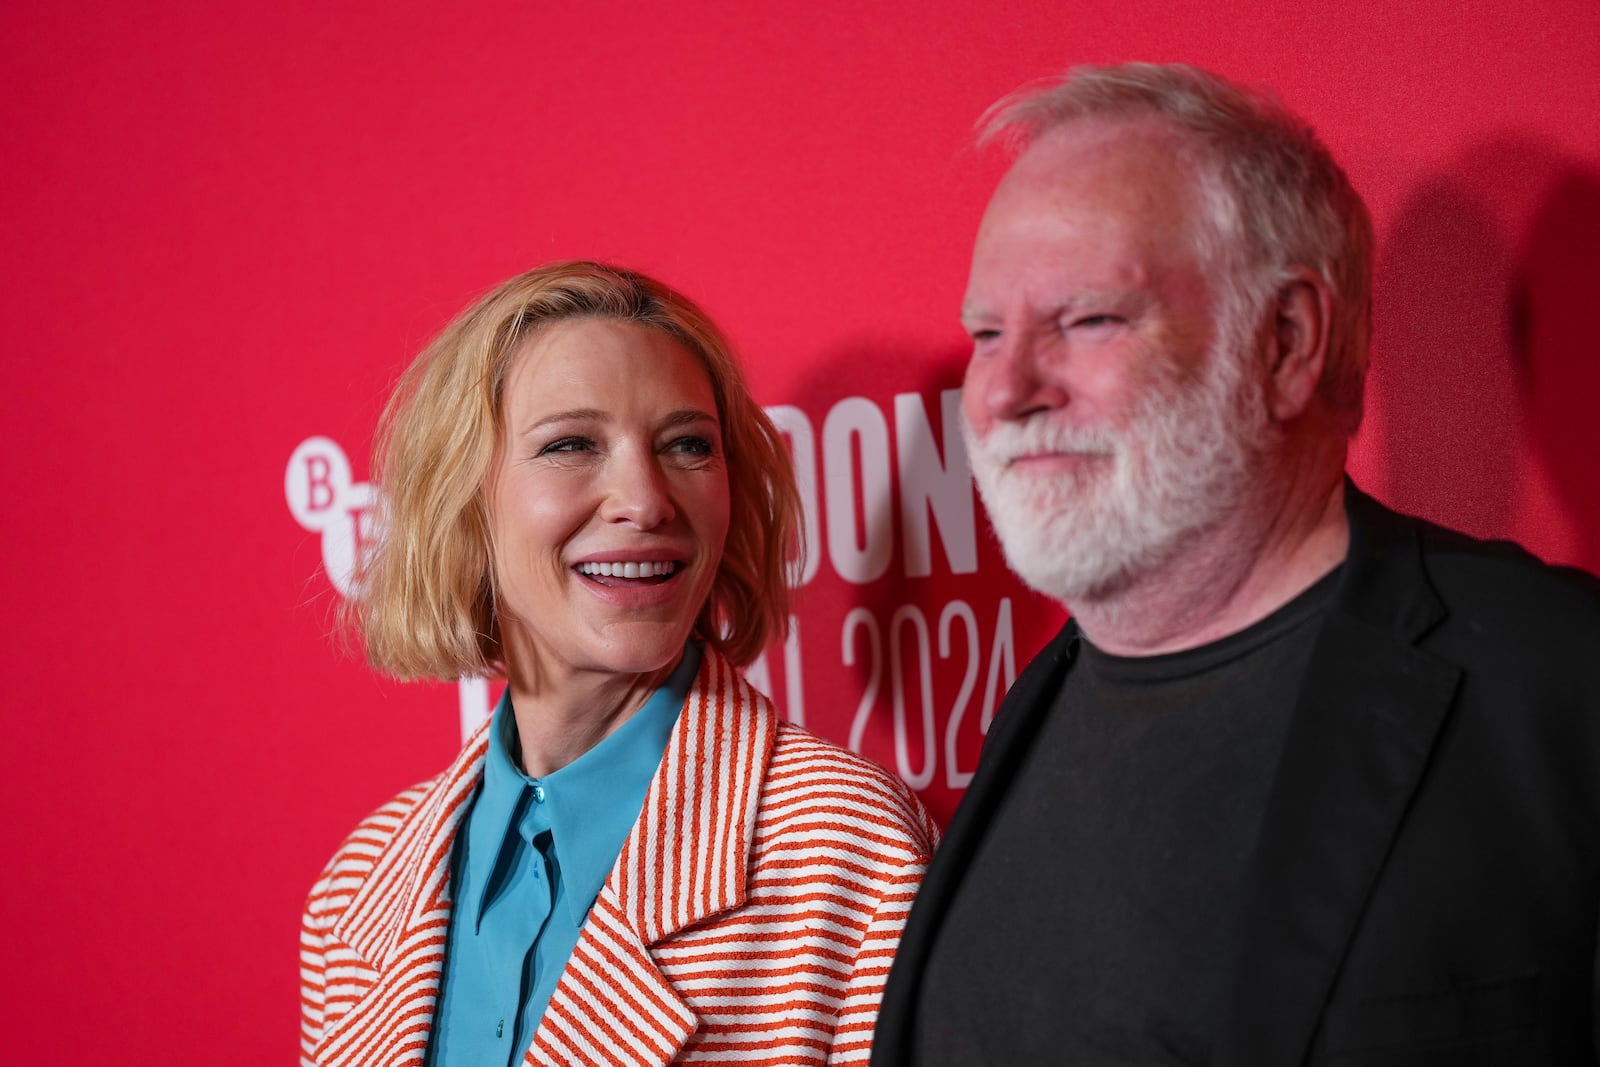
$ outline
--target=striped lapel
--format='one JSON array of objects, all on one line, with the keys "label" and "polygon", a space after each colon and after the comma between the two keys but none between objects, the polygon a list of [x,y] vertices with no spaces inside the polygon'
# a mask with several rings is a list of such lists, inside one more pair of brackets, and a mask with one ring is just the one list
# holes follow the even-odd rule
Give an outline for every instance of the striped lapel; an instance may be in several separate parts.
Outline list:
[{"label": "striped lapel", "polygon": [[331,1023],[319,1049],[319,1064],[380,1065],[422,1064],[424,1058],[441,979],[450,915],[448,879],[452,842],[482,773],[487,747],[487,723],[469,741],[455,761],[397,821],[386,842],[377,842],[374,865],[333,927],[332,934],[350,948],[373,973],[374,982],[357,1004]]},{"label": "striped lapel", "polygon": [[708,649],[636,823],[596,903],[546,1011],[526,1063],[544,1065],[601,1064],[621,1066],[670,1063],[697,1028],[697,1016],[656,966],[649,948],[685,928],[742,903],[761,786],[775,744],[777,717],[770,705],[722,658]]}]

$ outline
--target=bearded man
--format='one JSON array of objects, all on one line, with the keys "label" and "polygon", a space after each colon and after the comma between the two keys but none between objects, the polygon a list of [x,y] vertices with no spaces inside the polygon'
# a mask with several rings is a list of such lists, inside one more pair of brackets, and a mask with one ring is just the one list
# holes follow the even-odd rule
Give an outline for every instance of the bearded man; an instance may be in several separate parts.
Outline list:
[{"label": "bearded man", "polygon": [[1372,227],[1360,197],[1311,131],[1271,100],[1189,67],[1134,65],[1079,69],[1058,85],[1002,101],[988,126],[1021,146],[981,222],[962,316],[974,343],[962,408],[975,475],[1010,565],[1029,585],[1067,605],[1073,618],[1019,678],[988,736],[978,770],[917,900],[885,993],[874,1064],[1293,1065],[1595,1064],[1597,1042],[1596,942],[1600,905],[1600,582],[1387,510],[1343,475],[1348,443],[1359,422],[1369,334]]}]

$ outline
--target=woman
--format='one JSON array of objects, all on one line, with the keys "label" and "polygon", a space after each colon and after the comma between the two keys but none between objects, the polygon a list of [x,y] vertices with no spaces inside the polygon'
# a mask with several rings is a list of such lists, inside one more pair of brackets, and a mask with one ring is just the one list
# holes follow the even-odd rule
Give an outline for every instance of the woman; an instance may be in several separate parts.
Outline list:
[{"label": "woman", "polygon": [[882,769],[786,723],[736,672],[782,631],[787,617],[786,556],[798,522],[797,494],[783,441],[748,392],[719,332],[693,304],[655,280],[591,262],[543,266],[501,285],[460,316],[409,368],[384,414],[377,463],[387,502],[385,537],[363,570],[352,608],[374,666],[401,679],[504,673],[507,690],[493,716],[442,775],[401,794],[359,826],[330,862],[308,901],[301,938],[304,1064],[659,1064],[729,1059],[745,1063],[866,1062],[883,979],[936,832],[914,795]]}]

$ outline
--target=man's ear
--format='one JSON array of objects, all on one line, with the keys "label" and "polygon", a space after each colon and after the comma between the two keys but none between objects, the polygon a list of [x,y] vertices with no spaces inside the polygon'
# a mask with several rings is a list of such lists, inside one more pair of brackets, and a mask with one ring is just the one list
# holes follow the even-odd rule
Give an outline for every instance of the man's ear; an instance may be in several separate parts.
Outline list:
[{"label": "man's ear", "polygon": [[1272,304],[1272,327],[1269,339],[1267,393],[1268,410],[1276,421],[1286,422],[1303,415],[1311,405],[1322,380],[1328,355],[1329,324],[1332,312],[1332,294],[1330,286],[1319,274],[1307,268],[1296,268],[1279,285]]}]

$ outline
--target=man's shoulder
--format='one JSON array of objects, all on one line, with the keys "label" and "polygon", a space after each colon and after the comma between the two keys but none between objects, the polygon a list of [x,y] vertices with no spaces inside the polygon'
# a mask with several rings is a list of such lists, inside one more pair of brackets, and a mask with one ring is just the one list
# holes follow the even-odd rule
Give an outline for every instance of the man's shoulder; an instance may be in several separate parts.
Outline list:
[{"label": "man's shoulder", "polygon": [[1569,624],[1583,622],[1600,626],[1600,578],[1578,568],[1547,563],[1516,542],[1508,540],[1485,540],[1421,519],[1413,519],[1426,572],[1447,604],[1467,599],[1520,616],[1531,610],[1555,612],[1558,619]]},{"label": "man's shoulder", "polygon": [[1519,544],[1508,539],[1482,539],[1429,520],[1389,508],[1351,486],[1352,558],[1376,559],[1397,547],[1408,553],[1413,544],[1427,580],[1447,606],[1492,605],[1508,610],[1542,607],[1559,612],[1563,618],[1600,623],[1600,579],[1578,568],[1547,563]]},{"label": "man's shoulder", "polygon": [[[1351,533],[1366,543],[1352,542],[1352,558],[1364,572],[1349,585],[1356,600],[1345,605],[1366,615],[1377,605],[1436,603],[1435,620],[1419,635],[1421,646],[1460,666],[1471,677],[1512,679],[1526,697],[1550,687],[1565,688],[1580,677],[1594,680],[1588,691],[1600,695],[1600,579],[1577,568],[1548,564],[1513,541],[1480,539],[1430,521],[1390,510],[1366,498]],[[1415,590],[1417,599],[1408,599],[1407,588]]]}]

